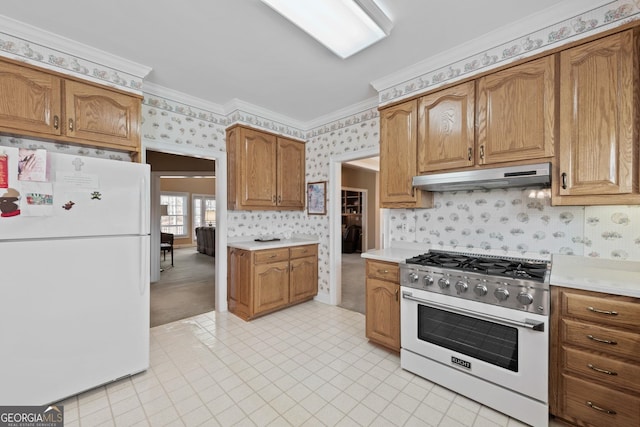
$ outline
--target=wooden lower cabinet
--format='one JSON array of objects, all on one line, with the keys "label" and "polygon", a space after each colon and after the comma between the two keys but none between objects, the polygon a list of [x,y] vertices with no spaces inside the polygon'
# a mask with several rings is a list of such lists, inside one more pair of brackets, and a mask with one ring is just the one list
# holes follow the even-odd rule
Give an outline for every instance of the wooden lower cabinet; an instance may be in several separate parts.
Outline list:
[{"label": "wooden lower cabinet", "polygon": [[400,307],[399,294],[400,290],[399,279],[399,264],[379,261],[367,260],[366,265],[367,276],[366,281],[366,337],[371,341],[398,352],[400,351]]},{"label": "wooden lower cabinet", "polygon": [[317,294],[318,275],[317,270],[317,244],[300,246],[251,251],[228,247],[228,293],[227,297],[229,311],[246,320],[281,309],[285,307],[311,299]]},{"label": "wooden lower cabinet", "polygon": [[634,298],[552,286],[551,340],[550,411],[556,417],[577,426],[628,427],[640,425],[640,301]]}]

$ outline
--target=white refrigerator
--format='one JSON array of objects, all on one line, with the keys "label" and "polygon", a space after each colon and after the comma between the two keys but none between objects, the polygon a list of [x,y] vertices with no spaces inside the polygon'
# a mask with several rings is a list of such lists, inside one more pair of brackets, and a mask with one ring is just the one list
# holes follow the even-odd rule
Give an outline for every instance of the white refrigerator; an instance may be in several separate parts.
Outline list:
[{"label": "white refrigerator", "polygon": [[0,405],[43,405],[55,402],[103,384],[146,370],[149,365],[149,273],[150,269],[149,202],[149,165],[55,153],[38,153],[42,160],[39,181],[19,180],[18,165],[23,153],[12,147],[0,147],[0,271]]}]

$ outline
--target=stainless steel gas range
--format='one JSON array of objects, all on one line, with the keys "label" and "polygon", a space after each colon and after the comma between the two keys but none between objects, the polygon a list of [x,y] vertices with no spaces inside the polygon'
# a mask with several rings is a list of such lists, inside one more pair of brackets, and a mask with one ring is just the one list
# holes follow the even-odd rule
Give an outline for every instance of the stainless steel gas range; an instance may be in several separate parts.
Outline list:
[{"label": "stainless steel gas range", "polygon": [[545,260],[480,255],[468,253],[433,250],[410,259],[400,265],[401,281],[401,366],[405,369],[524,422],[536,426],[546,426],[548,422],[549,282],[550,262]]}]

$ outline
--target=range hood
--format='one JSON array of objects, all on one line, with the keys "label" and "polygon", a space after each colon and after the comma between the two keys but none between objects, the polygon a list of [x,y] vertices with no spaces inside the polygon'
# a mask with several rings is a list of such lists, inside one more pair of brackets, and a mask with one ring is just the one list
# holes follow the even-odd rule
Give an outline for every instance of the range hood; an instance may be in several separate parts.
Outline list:
[{"label": "range hood", "polygon": [[450,172],[417,176],[413,177],[413,186],[418,189],[436,192],[468,190],[485,190],[498,188],[519,187],[537,187],[541,188],[550,186],[550,179],[551,167],[550,163],[533,164],[485,169],[479,169],[457,172]]}]

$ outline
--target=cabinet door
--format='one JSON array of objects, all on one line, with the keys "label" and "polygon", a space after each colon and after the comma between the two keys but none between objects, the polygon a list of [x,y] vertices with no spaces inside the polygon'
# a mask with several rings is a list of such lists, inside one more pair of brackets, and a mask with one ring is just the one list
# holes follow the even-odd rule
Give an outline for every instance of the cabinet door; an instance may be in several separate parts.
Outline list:
[{"label": "cabinet door", "polygon": [[399,291],[399,285],[395,283],[368,278],[366,284],[366,336],[373,341],[386,346],[397,351],[400,351],[400,314]]},{"label": "cabinet door", "polygon": [[62,102],[61,95],[61,79],[55,76],[28,68],[0,61],[0,127],[15,132],[21,131],[34,132],[55,135],[61,135],[60,123]]},{"label": "cabinet door", "polygon": [[555,54],[495,73],[486,76],[478,80],[478,164],[485,164],[550,157],[554,155],[555,107]]},{"label": "cabinet door", "polygon": [[405,103],[390,107],[381,111],[380,126],[380,191],[381,207],[392,208],[399,208],[426,207],[432,202],[432,198],[420,191],[416,191],[412,185],[412,179],[417,171],[417,101],[410,101]]},{"label": "cabinet door", "polygon": [[242,128],[240,134],[239,162],[240,186],[238,190],[241,195],[240,206],[246,208],[252,207],[261,208],[271,208],[276,206],[276,172],[277,144],[275,136],[250,129]]},{"label": "cabinet door", "polygon": [[422,97],[419,103],[418,158],[418,172],[421,174],[439,170],[472,166],[474,162],[474,155],[473,151],[475,134],[474,129],[475,82],[473,81],[453,87]]},{"label": "cabinet door", "polygon": [[633,94],[637,92],[637,50],[634,46],[633,32],[629,30],[560,52],[560,120],[561,126],[559,148],[560,177],[559,195],[601,195],[630,193],[633,189],[634,180],[639,179],[633,165],[634,142],[635,116],[638,106]]},{"label": "cabinet door", "polygon": [[289,301],[289,261],[280,262],[256,265],[254,269],[254,314],[256,315],[262,312],[273,310],[285,306]]},{"label": "cabinet door", "polygon": [[295,302],[311,298],[317,294],[318,284],[317,261],[317,256],[311,256],[303,258],[293,259],[290,262],[290,302]]},{"label": "cabinet door", "polygon": [[305,144],[302,142],[278,137],[277,148],[277,187],[278,191],[277,198],[277,205],[282,208],[289,208],[303,210],[305,205]]},{"label": "cabinet door", "polygon": [[249,251],[232,248],[228,248],[228,271],[227,296],[229,311],[236,314],[240,317],[246,319],[252,316],[251,285],[251,257]]},{"label": "cabinet door", "polygon": [[94,86],[74,81],[65,81],[65,110],[66,116],[65,131],[68,136],[73,138],[129,147],[138,147],[140,143],[140,128],[141,100],[136,97],[114,92]]}]

